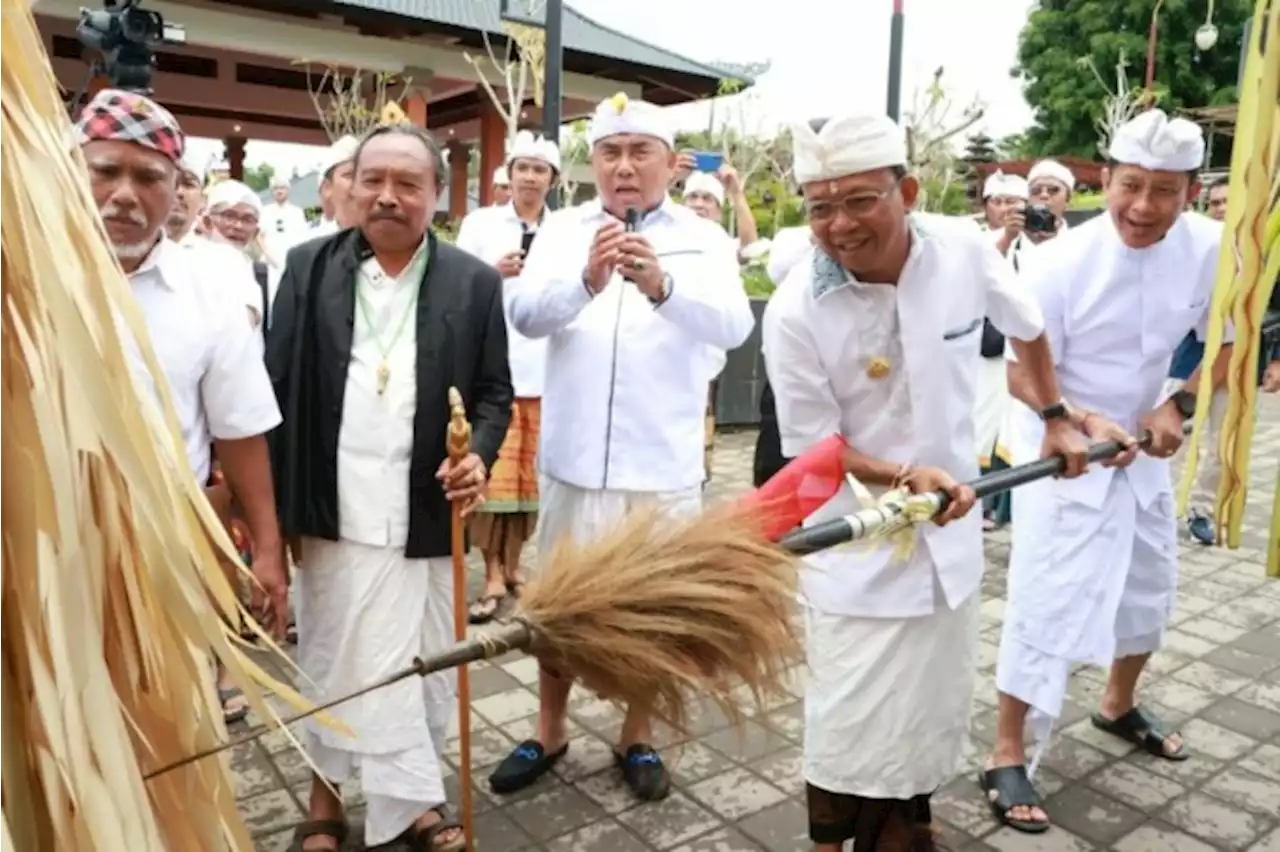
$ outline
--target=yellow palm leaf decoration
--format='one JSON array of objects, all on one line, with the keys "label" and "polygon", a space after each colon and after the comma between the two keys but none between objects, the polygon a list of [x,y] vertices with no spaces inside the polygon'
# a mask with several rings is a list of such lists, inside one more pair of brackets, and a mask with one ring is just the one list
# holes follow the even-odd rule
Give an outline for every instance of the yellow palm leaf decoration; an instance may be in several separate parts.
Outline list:
[{"label": "yellow palm leaf decoration", "polygon": [[[1280,0],[1257,0],[1241,87],[1233,151],[1226,221],[1203,363],[1213,364],[1221,348],[1228,320],[1236,332],[1227,379],[1229,399],[1218,448],[1223,471],[1214,514],[1220,535],[1232,549],[1239,547],[1245,506],[1254,425],[1261,324],[1280,266],[1280,100],[1280,44]],[[1202,431],[1210,408],[1212,383],[1209,369],[1201,377],[1192,440],[1179,494],[1180,513],[1185,511],[1195,474]],[[1280,514],[1273,514],[1268,575],[1280,577]]]}]

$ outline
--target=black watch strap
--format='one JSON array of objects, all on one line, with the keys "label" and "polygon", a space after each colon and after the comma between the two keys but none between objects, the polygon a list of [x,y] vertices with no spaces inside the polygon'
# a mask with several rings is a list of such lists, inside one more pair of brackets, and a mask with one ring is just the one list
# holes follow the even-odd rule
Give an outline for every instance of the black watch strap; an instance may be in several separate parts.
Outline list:
[{"label": "black watch strap", "polygon": [[1070,410],[1065,401],[1061,400],[1042,409],[1039,413],[1040,418],[1045,422],[1056,420],[1066,419],[1070,417]]},{"label": "black watch strap", "polygon": [[1176,408],[1182,417],[1184,421],[1190,419],[1195,415],[1197,403],[1196,395],[1192,392],[1185,390],[1180,390],[1173,394],[1171,398]]}]

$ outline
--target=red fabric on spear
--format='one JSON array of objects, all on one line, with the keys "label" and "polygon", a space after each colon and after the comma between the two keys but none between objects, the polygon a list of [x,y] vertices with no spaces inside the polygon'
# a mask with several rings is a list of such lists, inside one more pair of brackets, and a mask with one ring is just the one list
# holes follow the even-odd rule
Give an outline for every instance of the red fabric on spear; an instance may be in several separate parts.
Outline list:
[{"label": "red fabric on spear", "polygon": [[742,496],[737,504],[742,508],[756,513],[763,535],[772,541],[778,541],[832,498],[840,488],[844,480],[843,454],[848,445],[841,435],[833,434],[791,461],[759,488]]}]

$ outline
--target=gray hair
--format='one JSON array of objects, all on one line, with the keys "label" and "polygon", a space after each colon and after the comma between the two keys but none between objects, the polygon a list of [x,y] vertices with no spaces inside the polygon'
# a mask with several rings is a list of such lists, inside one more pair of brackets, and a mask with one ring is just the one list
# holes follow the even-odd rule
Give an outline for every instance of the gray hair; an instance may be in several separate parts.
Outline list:
[{"label": "gray hair", "polygon": [[431,133],[423,128],[411,123],[378,125],[363,136],[359,142],[351,160],[354,168],[358,171],[360,157],[369,142],[380,137],[394,134],[411,137],[421,142],[427,151],[432,163],[436,188],[438,192],[442,192],[447,182],[447,172],[442,148]]}]

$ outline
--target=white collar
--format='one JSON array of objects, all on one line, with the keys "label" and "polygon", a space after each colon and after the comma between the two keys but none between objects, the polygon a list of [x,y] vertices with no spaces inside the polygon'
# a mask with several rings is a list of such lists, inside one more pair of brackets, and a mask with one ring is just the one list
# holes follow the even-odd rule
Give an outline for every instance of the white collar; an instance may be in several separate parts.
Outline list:
[{"label": "white collar", "polygon": [[176,290],[179,273],[178,266],[184,259],[184,253],[174,250],[178,246],[164,234],[133,272],[127,276],[130,280],[153,271],[162,284],[171,290]]},{"label": "white collar", "polygon": [[[670,219],[676,215],[676,210],[685,210],[692,215],[696,215],[674,202],[668,195],[654,208],[644,213],[640,224],[649,224],[664,219]],[[609,212],[605,210],[600,199],[596,198],[582,205],[583,221],[605,217],[616,218]]]}]

